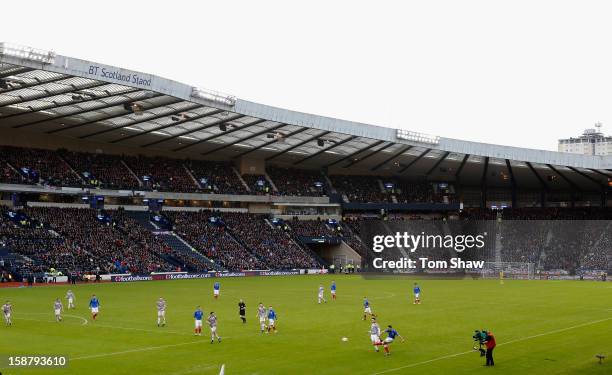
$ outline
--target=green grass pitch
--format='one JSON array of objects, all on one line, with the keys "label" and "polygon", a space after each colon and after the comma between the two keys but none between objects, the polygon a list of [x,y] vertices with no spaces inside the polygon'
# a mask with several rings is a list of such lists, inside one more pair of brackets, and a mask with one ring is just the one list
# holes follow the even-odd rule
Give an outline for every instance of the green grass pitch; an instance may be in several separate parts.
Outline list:
[{"label": "green grass pitch", "polygon": [[[595,357],[597,353],[612,354],[612,284],[599,282],[557,281],[505,281],[502,286],[498,280],[420,280],[423,292],[421,305],[413,305],[411,291],[414,279],[404,278],[365,279],[359,276],[320,276],[268,277],[221,279],[221,297],[217,301],[212,298],[213,279],[86,285],[73,286],[77,299],[77,309],[66,311],[65,322],[53,322],[52,303],[57,296],[63,299],[68,286],[0,289],[0,301],[11,300],[14,306],[14,321],[11,327],[0,326],[1,354],[65,354],[69,356],[69,367],[60,369],[2,369],[2,374],[218,374],[223,363],[227,374],[546,374],[612,374],[612,357],[600,365]],[[369,342],[369,322],[362,321],[362,297],[368,296],[382,326],[392,324],[407,340],[394,343],[389,358],[374,352]],[[495,368],[483,367],[484,359],[471,350],[473,329],[492,329],[498,341]],[[213,309],[219,318],[218,330],[223,339],[221,344],[210,344],[208,327],[204,325],[202,338],[193,336],[193,310],[200,304],[207,315]],[[275,308],[278,314],[278,334],[261,335],[255,313],[259,301]],[[328,298],[331,279],[337,280],[339,300],[317,305],[316,300],[319,283],[324,285]],[[157,328],[155,302],[161,295],[168,301],[167,327]],[[87,304],[92,293],[97,294],[101,302],[99,320],[91,322]],[[242,297],[247,305],[247,325],[239,321],[237,304]]]}]

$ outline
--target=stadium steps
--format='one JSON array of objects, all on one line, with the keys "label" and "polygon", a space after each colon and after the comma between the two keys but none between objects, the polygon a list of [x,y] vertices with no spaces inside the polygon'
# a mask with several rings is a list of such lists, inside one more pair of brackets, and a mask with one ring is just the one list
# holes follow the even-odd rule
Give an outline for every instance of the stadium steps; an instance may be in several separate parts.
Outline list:
[{"label": "stadium steps", "polygon": [[268,174],[268,173],[264,171],[264,176],[270,185],[272,187],[273,191],[278,192],[278,190],[276,186],[271,178]]},{"label": "stadium steps", "polygon": [[327,262],[322,258],[313,250],[305,244],[295,236],[294,235],[290,235],[289,237],[292,242],[297,246],[313,257],[320,265],[327,267],[329,266],[329,263]]},{"label": "stadium steps", "polygon": [[75,171],[75,170],[70,163],[68,163],[66,159],[64,159],[57,151],[56,153],[57,157],[67,166],[74,175],[76,175],[79,180],[84,184],[86,184],[86,182],[80,174]]},{"label": "stadium steps", "polygon": [[[180,253],[184,254],[190,257],[198,259],[208,264],[210,269],[221,270],[220,266],[207,257],[205,256],[183,239],[177,234],[173,232],[158,234],[158,238],[159,238],[166,244],[176,251]],[[194,271],[199,271],[197,270],[191,270]]]},{"label": "stadium steps", "polygon": [[241,175],[236,168],[232,166],[232,171],[235,173],[239,180],[243,185],[246,188],[247,192],[251,192],[251,190],[247,183],[244,180]]},{"label": "stadium steps", "polygon": [[240,236],[235,233],[230,227],[226,226],[225,229],[225,233],[226,233],[235,241],[248,253],[256,259],[267,265],[268,264],[264,258],[258,255],[252,251],[251,250],[248,246],[240,237]]},{"label": "stadium steps", "polygon": [[159,227],[155,226],[149,219],[149,212],[147,211],[125,211],[126,216],[135,220],[140,224],[146,229],[150,231],[154,231],[159,230]]},{"label": "stadium steps", "polygon": [[126,168],[131,175],[135,178],[141,188],[143,186],[143,182],[141,180],[133,171],[124,160],[121,160],[122,165]]},{"label": "stadium steps", "polygon": [[186,165],[182,164],[183,167],[187,175],[191,178],[195,185],[196,186],[200,189],[202,189],[202,187],[198,181]]}]

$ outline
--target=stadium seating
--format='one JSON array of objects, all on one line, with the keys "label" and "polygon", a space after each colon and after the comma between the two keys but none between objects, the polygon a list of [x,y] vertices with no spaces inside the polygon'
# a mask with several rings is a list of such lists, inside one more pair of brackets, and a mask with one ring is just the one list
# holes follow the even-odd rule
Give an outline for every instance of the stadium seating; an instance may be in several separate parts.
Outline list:
[{"label": "stadium seating", "polygon": [[[299,170],[276,167],[267,167],[267,172],[277,188],[280,195],[305,196],[321,196],[325,194],[324,179],[320,171]],[[315,185],[322,185],[319,187]]]},{"label": "stadium seating", "polygon": [[360,176],[338,175],[330,175],[329,177],[334,188],[341,194],[347,197],[350,202],[366,203],[379,202],[391,202],[391,194],[389,193],[383,192],[381,182],[376,176]]},{"label": "stadium seating", "polygon": [[61,159],[57,153],[49,150],[20,148],[8,146],[0,146],[0,164],[2,164],[3,173],[0,177],[7,179],[1,182],[15,182],[15,177],[7,171],[7,167],[12,168],[20,175],[19,181],[22,183],[60,186],[81,187],[84,183],[65,161]]},{"label": "stadium seating", "polygon": [[80,174],[87,186],[111,189],[138,189],[140,186],[138,179],[131,173],[123,163],[121,156],[104,154],[98,154],[79,152],[60,151],[60,154],[76,172]]},{"label": "stadium seating", "polygon": [[145,187],[153,190],[164,191],[189,192],[194,192],[199,188],[195,180],[189,174],[182,161],[175,159],[156,157],[155,158],[140,156],[136,157],[132,156],[124,156],[123,158],[130,168],[142,182]]},{"label": "stadium seating", "polygon": [[199,183],[201,191],[207,193],[230,194],[248,194],[247,189],[234,171],[230,163],[216,162],[196,160],[189,160],[184,163]]}]

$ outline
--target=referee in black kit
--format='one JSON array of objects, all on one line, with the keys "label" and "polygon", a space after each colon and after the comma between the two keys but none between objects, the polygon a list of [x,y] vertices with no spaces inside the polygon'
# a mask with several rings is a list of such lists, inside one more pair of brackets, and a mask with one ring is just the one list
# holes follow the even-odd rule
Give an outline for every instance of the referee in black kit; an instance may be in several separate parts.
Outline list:
[{"label": "referee in black kit", "polygon": [[243,323],[246,323],[246,305],[242,299],[239,302],[238,307],[239,305],[239,316]]}]

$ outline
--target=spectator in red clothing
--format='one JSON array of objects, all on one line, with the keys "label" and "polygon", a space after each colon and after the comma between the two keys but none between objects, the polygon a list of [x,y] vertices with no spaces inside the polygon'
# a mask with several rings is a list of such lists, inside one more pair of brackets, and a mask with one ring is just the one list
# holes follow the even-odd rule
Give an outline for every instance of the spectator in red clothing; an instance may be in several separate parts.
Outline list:
[{"label": "spectator in red clothing", "polygon": [[486,347],[486,366],[494,366],[493,353],[494,348],[496,347],[496,343],[495,338],[492,332],[488,330],[485,343]]}]

